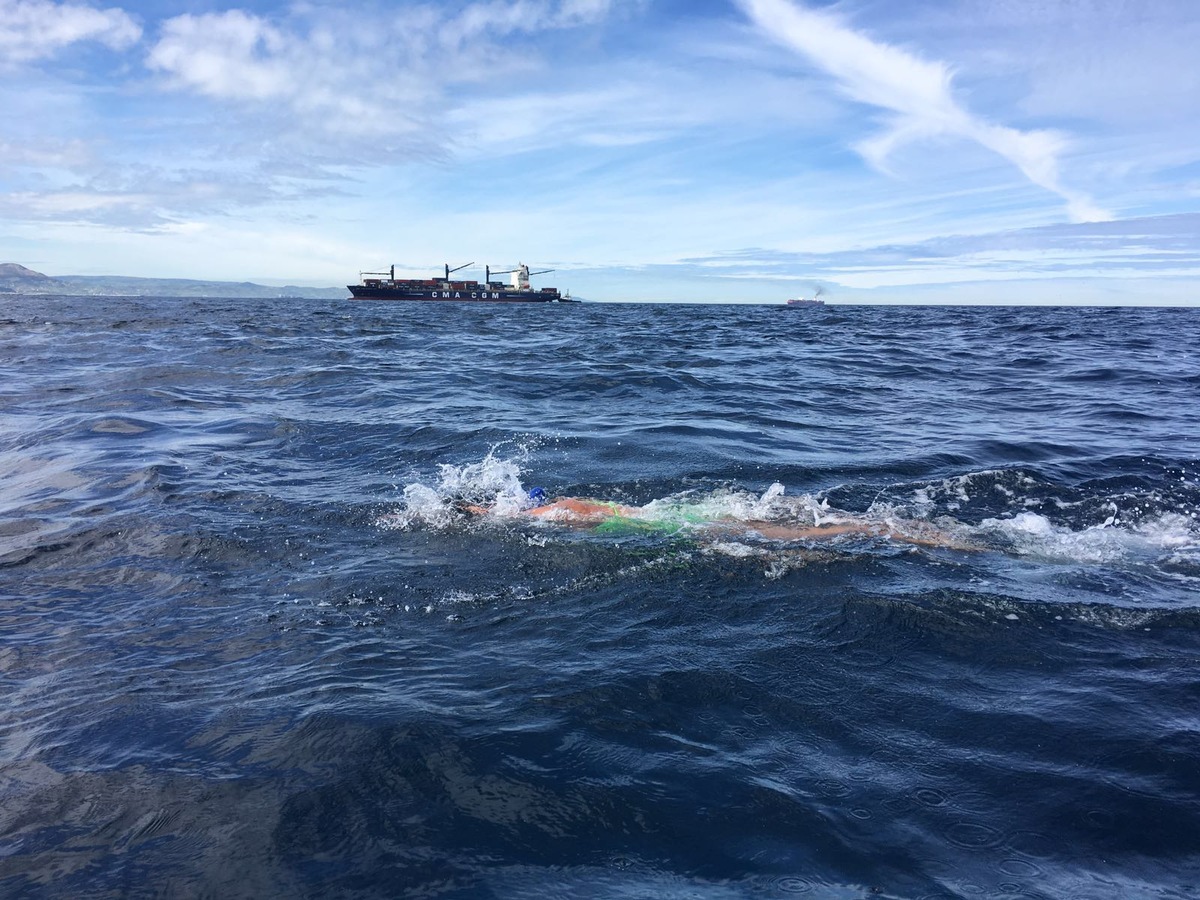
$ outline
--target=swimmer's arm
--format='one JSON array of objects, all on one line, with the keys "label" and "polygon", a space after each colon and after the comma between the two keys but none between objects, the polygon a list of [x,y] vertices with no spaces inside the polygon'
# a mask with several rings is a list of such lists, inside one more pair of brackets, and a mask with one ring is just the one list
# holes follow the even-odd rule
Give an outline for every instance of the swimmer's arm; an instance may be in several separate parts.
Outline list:
[{"label": "swimmer's arm", "polygon": [[781,540],[824,539],[846,534],[861,534],[887,538],[919,546],[964,550],[979,550],[983,548],[969,544],[951,535],[932,528],[922,528],[918,531],[902,531],[887,524],[843,523],[814,526],[791,525],[753,521],[745,525],[764,537]]},{"label": "swimmer's arm", "polygon": [[[636,507],[567,497],[558,499],[550,503],[524,510],[514,514],[548,519],[569,524],[593,524],[618,516],[634,516],[640,509]],[[470,504],[461,504],[458,509],[469,514],[482,516],[493,513],[493,508]]]},{"label": "swimmer's arm", "polygon": [[638,507],[626,506],[614,503],[605,503],[568,497],[524,511],[527,515],[571,523],[593,524],[618,516],[626,517],[635,515],[639,511]]},{"label": "swimmer's arm", "polygon": [[744,526],[765,537],[780,540],[821,539],[845,534],[878,534],[882,532],[877,528],[863,524],[853,523],[832,524],[817,526],[808,526],[789,524],[772,523],[761,521],[747,521]]}]

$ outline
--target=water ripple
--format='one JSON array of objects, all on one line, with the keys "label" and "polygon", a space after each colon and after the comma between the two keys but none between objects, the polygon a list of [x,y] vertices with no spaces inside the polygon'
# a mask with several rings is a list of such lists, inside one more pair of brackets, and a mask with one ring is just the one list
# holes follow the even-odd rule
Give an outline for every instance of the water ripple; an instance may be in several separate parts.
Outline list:
[{"label": "water ripple", "polygon": [[[611,896],[1184,896],[1197,879],[1192,837],[1200,831],[1195,661],[1200,657],[1200,467],[1194,417],[1200,320],[1193,311],[830,307],[812,316],[772,308],[588,305],[533,309],[307,302],[286,309],[258,301],[10,297],[0,327],[0,893],[15,895],[532,896],[558,892]],[[915,546],[869,536],[822,543],[733,533],[590,531],[532,522],[471,520],[455,504],[537,485],[549,491],[697,512],[717,521],[801,523],[842,515],[952,535],[954,547]]]}]

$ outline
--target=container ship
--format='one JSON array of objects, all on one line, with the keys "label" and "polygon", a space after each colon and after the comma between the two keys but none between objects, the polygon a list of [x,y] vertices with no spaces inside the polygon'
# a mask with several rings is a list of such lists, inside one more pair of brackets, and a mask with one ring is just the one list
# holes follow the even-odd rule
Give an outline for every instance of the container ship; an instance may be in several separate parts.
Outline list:
[{"label": "container ship", "polygon": [[[452,269],[446,263],[444,276],[425,279],[396,279],[394,265],[386,272],[360,272],[360,284],[347,286],[353,297],[360,299],[478,302],[572,302],[569,292],[563,294],[556,288],[550,287],[534,290],[530,285],[530,276],[544,274],[553,270],[530,271],[528,266],[521,264],[515,269],[494,272],[485,266],[485,281],[465,280],[451,280],[451,274],[475,264],[469,263]],[[511,274],[511,284],[492,280],[493,275]]]}]

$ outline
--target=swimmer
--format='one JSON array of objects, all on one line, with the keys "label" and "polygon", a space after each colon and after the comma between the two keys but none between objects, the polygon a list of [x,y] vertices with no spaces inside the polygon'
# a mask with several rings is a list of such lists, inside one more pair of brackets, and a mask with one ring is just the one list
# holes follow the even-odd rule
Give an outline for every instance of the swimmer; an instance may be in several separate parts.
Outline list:
[{"label": "swimmer", "polygon": [[[509,516],[525,516],[573,526],[602,526],[609,523],[625,523],[635,528],[639,523],[645,526],[663,525],[669,530],[682,530],[689,527],[697,531],[730,533],[750,531],[764,538],[783,541],[825,539],[846,535],[861,535],[887,538],[915,545],[964,550],[982,549],[965,543],[924,523],[913,522],[911,530],[901,530],[894,525],[881,522],[845,521],[808,526],[796,523],[743,520],[730,517],[713,520],[686,523],[657,522],[652,511],[642,507],[582,498],[564,497],[549,501],[543,488],[534,488],[529,493],[529,501],[535,505],[505,514]],[[474,515],[486,515],[494,512],[492,508],[465,504],[461,509]]]}]

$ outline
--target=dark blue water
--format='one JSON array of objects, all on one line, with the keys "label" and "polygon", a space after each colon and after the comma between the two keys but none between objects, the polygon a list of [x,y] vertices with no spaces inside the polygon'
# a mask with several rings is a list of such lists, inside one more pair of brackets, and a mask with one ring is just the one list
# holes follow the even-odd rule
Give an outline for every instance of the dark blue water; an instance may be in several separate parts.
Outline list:
[{"label": "dark blue water", "polygon": [[[1200,888],[1200,310],[499,306],[16,297],[0,302],[0,895],[23,897],[887,897],[1186,898]],[[455,501],[511,499],[537,484],[550,492],[686,511],[733,527],[621,531],[460,513]],[[808,525],[824,516],[937,535],[952,546],[917,546],[877,535],[788,541],[737,525],[748,519]]]}]

